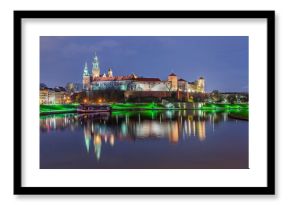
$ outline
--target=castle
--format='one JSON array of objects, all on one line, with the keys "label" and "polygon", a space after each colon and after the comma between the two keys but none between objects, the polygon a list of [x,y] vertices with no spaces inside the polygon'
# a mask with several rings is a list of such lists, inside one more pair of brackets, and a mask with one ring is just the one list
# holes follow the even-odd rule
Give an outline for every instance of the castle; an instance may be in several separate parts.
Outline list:
[{"label": "castle", "polygon": [[180,78],[174,73],[169,74],[167,80],[161,80],[158,78],[153,78],[139,77],[135,74],[131,74],[126,76],[113,76],[113,71],[110,67],[107,73],[101,74],[101,72],[98,58],[95,54],[92,64],[92,71],[90,75],[87,63],[85,63],[83,74],[83,90],[90,91],[111,89],[115,89],[125,91],[176,91],[194,93],[205,93],[205,81],[203,77],[200,78],[193,82],[188,82],[184,79]]}]

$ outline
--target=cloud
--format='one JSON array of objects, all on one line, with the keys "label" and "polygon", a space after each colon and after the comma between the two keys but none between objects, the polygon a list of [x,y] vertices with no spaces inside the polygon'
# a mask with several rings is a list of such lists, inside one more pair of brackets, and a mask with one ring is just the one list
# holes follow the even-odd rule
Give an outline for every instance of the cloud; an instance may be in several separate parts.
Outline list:
[{"label": "cloud", "polygon": [[41,51],[45,52],[49,52],[58,53],[64,57],[65,58],[69,58],[73,57],[77,55],[87,54],[91,53],[92,54],[95,52],[101,52],[107,49],[116,49],[121,47],[122,46],[120,42],[112,39],[100,39],[105,37],[79,37],[57,36],[42,36],[40,39],[41,47]]}]

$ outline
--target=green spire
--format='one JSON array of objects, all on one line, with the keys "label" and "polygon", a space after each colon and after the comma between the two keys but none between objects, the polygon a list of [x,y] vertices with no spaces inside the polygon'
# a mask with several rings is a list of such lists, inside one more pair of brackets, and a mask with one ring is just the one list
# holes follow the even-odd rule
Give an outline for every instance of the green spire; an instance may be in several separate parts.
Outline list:
[{"label": "green spire", "polygon": [[83,72],[83,76],[89,76],[88,65],[87,67],[87,62],[85,62],[84,71]]}]

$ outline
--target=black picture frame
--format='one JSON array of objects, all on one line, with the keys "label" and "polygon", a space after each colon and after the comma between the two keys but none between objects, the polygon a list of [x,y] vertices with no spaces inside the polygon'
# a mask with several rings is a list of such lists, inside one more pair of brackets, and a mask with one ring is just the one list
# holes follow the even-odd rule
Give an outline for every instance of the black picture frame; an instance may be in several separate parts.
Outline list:
[{"label": "black picture frame", "polygon": [[[19,195],[46,195],[50,194],[59,195],[86,195],[90,194],[107,195],[121,195],[125,194],[136,195],[188,195],[197,194],[202,195],[206,194],[217,195],[222,194],[233,195],[239,195],[243,194],[252,195],[254,194],[265,195],[275,194],[275,85],[275,11],[14,11],[14,194]],[[29,19],[33,18],[43,19],[64,18],[135,18],[139,19],[154,18],[194,18],[247,19],[267,19],[267,82],[272,82],[267,84],[267,187],[22,187],[22,168],[23,163],[21,159],[22,153],[21,145],[22,143],[22,123],[21,119],[22,115],[21,104],[23,95],[21,91],[21,78],[23,71],[21,67],[22,58],[21,49],[21,39],[22,35],[21,27],[22,19]]]}]

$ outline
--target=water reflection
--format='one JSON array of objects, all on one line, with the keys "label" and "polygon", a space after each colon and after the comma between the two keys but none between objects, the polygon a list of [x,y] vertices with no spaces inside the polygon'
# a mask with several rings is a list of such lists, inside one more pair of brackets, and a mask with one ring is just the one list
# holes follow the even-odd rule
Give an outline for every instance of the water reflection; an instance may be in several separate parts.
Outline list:
[{"label": "water reflection", "polygon": [[215,130],[215,126],[220,123],[229,120],[227,113],[218,114],[216,113],[206,113],[200,110],[184,110],[178,111],[169,110],[165,111],[149,111],[131,112],[125,111],[113,112],[109,114],[96,115],[92,114],[65,114],[42,116],[40,120],[40,128],[42,133],[47,133],[60,130],[61,131],[68,129],[73,132],[74,130],[83,129],[84,145],[88,154],[93,150],[96,159],[100,161],[102,154],[102,146],[106,145],[113,147],[116,142],[122,143],[124,141],[149,140],[167,139],[168,142],[172,144],[178,144],[179,142],[191,139],[196,139],[200,141],[205,141],[207,137],[206,128],[206,121],[212,128],[213,133]]}]

